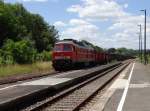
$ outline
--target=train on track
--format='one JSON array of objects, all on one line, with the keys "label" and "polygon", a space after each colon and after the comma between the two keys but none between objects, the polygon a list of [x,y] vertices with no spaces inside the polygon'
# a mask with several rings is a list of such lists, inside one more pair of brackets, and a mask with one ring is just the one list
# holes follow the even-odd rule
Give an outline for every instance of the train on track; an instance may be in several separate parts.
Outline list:
[{"label": "train on track", "polygon": [[122,55],[113,54],[109,54],[105,52],[101,52],[94,50],[94,48],[85,42],[83,42],[71,39],[65,39],[57,42],[56,42],[53,50],[52,57],[52,64],[55,70],[59,71],[64,70],[68,70],[73,68],[74,67],[80,66],[93,65],[107,63],[113,60],[114,59],[121,60],[129,58]]}]

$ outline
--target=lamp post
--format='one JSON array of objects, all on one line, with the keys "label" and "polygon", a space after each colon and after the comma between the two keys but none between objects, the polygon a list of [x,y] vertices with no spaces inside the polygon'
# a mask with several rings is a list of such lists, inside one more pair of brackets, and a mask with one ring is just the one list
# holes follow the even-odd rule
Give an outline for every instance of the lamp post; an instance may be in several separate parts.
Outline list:
[{"label": "lamp post", "polygon": [[142,32],[141,28],[142,28],[141,24],[137,26],[141,27],[140,28],[139,39],[139,56],[141,60],[142,63],[142,49],[143,51],[142,46]]},{"label": "lamp post", "polygon": [[146,9],[144,10],[140,10],[143,11],[145,15],[144,28],[144,64],[146,65],[148,61],[147,58],[146,45]]}]

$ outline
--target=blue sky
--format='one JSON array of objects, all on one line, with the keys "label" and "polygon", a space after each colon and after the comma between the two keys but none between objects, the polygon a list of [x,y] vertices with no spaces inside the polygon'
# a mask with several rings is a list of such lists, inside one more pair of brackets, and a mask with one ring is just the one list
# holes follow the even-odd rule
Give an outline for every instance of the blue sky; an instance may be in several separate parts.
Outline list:
[{"label": "blue sky", "polygon": [[[96,0],[5,0],[5,2],[14,3],[18,2],[23,4],[26,9],[31,12],[40,14],[50,25],[55,25],[59,31],[60,35],[61,35],[61,39],[66,38],[70,38],[79,39],[77,40],[85,39],[95,44],[104,48],[116,47],[124,47],[137,49],[138,47],[138,34],[137,36],[138,31],[139,31],[137,26],[138,24],[142,24],[143,26],[144,19],[142,15],[143,13],[138,10],[143,9],[147,9],[148,15],[148,21],[149,23],[150,8],[149,3],[150,5],[150,0]],[[148,29],[147,31],[148,41],[150,41],[149,36],[150,36],[149,31],[150,33],[150,24],[148,23],[147,25]],[[150,48],[150,42],[148,42],[146,47]]]},{"label": "blue sky", "polygon": [[41,1],[31,0],[27,1],[21,0],[5,0],[5,2],[15,3],[18,2],[23,4],[27,10],[33,13],[37,13],[43,16],[46,21],[50,24],[56,23],[55,22],[60,20],[67,21],[72,18],[77,16],[74,14],[70,14],[66,13],[66,8],[72,5],[72,4],[76,4],[80,2],[81,1],[73,0],[53,0]]}]

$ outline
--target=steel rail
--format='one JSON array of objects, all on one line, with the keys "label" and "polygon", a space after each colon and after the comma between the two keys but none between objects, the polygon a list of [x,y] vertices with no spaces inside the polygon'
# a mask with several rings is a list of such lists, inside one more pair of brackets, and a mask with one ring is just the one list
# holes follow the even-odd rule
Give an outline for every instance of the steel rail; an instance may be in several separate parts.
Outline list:
[{"label": "steel rail", "polygon": [[[85,81],[76,85],[65,90],[51,97],[46,98],[46,99],[36,103],[36,104],[30,106],[26,108],[22,109],[22,111],[29,111],[42,110],[46,108],[44,107],[51,106],[49,107],[47,108],[51,109],[49,108],[52,107],[55,103],[56,107],[55,108],[53,107],[55,109],[58,109],[56,108],[61,106],[56,105],[56,104],[61,102],[62,104],[66,102],[63,102],[62,98],[66,98],[70,95],[74,93],[76,91],[83,88],[83,87],[87,87],[88,84],[90,84],[95,81],[101,78],[111,72],[115,70],[117,70],[117,72],[101,85],[95,90],[93,88],[93,92],[90,94],[88,96],[78,103],[77,102],[75,107],[75,105],[73,105],[74,107],[69,109],[70,111],[72,110],[76,110],[82,105],[91,97],[95,94],[96,94],[97,91],[101,90],[105,86],[111,81],[123,70],[129,65],[129,62],[127,62],[122,65],[116,66],[105,71],[100,74],[88,79]],[[61,111],[65,107],[67,108],[67,106],[63,106],[62,107]],[[53,109],[49,110],[51,111],[53,110]]]}]

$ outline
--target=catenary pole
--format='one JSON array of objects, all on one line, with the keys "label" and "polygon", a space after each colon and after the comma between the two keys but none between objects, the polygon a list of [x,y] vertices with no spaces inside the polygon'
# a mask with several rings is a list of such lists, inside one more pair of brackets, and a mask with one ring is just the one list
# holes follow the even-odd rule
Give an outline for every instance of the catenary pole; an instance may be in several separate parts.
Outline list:
[{"label": "catenary pole", "polygon": [[144,64],[146,65],[148,62],[147,57],[146,44],[146,16],[147,12],[146,14],[146,9],[144,10],[140,10],[143,11],[145,16],[144,27]]}]

